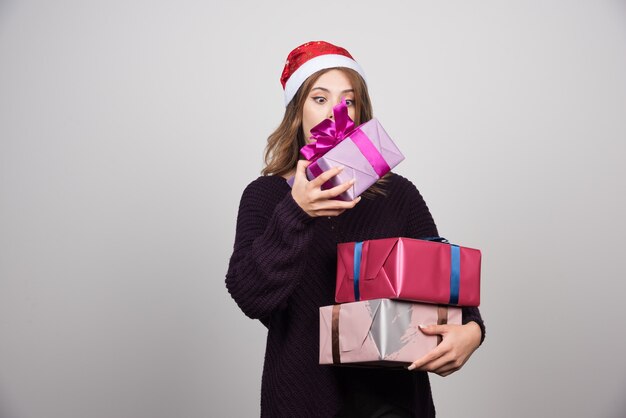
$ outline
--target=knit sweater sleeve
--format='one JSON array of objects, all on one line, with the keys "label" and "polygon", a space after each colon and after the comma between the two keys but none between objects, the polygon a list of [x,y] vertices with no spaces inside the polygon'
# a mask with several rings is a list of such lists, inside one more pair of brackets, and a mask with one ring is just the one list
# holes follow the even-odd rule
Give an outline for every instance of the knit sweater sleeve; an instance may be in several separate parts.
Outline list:
[{"label": "knit sweater sleeve", "polygon": [[[428,237],[434,237],[438,236],[438,231],[431,214],[423,198],[417,189],[409,180],[402,178],[406,184],[403,194],[406,198],[407,226],[407,237],[416,239]],[[485,337],[485,326],[478,307],[462,307],[462,323],[466,324],[472,321],[476,322],[479,326],[481,330],[481,345]]]},{"label": "knit sweater sleeve", "polygon": [[312,238],[312,219],[295,202],[290,193],[285,191],[284,186],[279,183],[281,179],[262,177],[248,185],[242,196],[238,214],[234,247],[226,277],[226,286],[231,295],[243,312],[251,318],[260,319],[265,323],[271,313],[284,307],[289,297],[298,283],[304,268],[303,255]]}]

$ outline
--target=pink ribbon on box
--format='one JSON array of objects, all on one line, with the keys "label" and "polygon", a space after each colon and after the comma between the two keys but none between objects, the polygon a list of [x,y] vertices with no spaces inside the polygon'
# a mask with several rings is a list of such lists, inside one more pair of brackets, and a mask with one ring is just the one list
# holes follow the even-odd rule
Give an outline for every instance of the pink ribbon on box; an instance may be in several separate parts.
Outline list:
[{"label": "pink ribbon on box", "polygon": [[351,140],[352,140],[371,165],[374,170],[377,174],[379,178],[386,174],[391,169],[381,154],[369,139],[366,134],[357,128],[356,130],[349,135]]},{"label": "pink ribbon on box", "polygon": [[390,171],[390,167],[384,159],[381,154],[362,131],[354,128],[354,122],[349,116],[347,105],[344,98],[338,105],[333,107],[334,120],[327,118],[311,129],[311,137],[314,141],[301,148],[300,152],[307,159],[313,163],[308,166],[311,172],[316,178],[323,172],[315,162],[342,141],[349,136],[371,165],[376,173],[380,177]]}]

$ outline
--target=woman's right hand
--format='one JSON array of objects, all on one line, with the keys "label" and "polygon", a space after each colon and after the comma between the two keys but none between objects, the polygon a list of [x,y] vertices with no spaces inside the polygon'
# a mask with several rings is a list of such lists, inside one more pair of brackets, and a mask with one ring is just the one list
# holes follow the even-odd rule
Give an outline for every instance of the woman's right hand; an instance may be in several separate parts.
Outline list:
[{"label": "woman's right hand", "polygon": [[298,162],[292,189],[292,196],[296,203],[311,217],[326,216],[338,216],[346,210],[352,208],[361,200],[360,196],[349,202],[332,199],[348,190],[354,183],[354,179],[342,184],[326,190],[321,189],[322,185],[342,171],[344,167],[334,167],[324,172],[312,181],[308,181],[306,174],[306,167],[311,163],[305,159]]}]

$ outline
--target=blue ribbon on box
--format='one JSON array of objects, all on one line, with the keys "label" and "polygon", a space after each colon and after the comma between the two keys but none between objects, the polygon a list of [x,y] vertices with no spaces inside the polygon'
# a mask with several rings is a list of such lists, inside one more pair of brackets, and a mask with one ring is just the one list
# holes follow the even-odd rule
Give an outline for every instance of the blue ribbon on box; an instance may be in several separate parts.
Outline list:
[{"label": "blue ribbon on box", "polygon": [[[460,247],[453,244],[449,244],[451,252],[450,287],[450,293],[449,304],[453,305],[457,305],[459,300],[460,286]],[[359,284],[360,276],[360,271],[362,255],[362,248],[363,242],[355,242],[353,269],[353,280],[355,301],[360,301],[360,295]],[[426,238],[426,240],[447,243],[446,238],[435,237],[430,238]]]},{"label": "blue ribbon on box", "polygon": [[445,238],[436,236],[438,237],[427,237],[422,239],[430,241],[442,243],[450,245],[451,253],[450,293],[449,304],[458,304],[460,289],[460,249],[457,245],[449,244],[449,241]]},{"label": "blue ribbon on box", "polygon": [[460,279],[460,248],[456,245],[450,243],[451,255],[451,262],[450,285],[450,296],[449,303],[454,305],[458,304],[459,297]]},{"label": "blue ribbon on box", "polygon": [[363,242],[356,242],[354,252],[354,264],[353,262],[354,270],[354,289],[355,301],[359,301],[360,299],[359,283],[360,269],[362,254],[362,248]]}]

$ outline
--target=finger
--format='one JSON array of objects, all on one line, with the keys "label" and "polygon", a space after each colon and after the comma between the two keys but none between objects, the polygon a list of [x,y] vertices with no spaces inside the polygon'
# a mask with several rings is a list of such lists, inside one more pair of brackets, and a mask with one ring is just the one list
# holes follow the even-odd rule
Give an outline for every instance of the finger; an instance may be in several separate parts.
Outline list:
[{"label": "finger", "polygon": [[338,196],[350,189],[356,182],[355,178],[341,184],[329,189],[325,190],[320,193],[320,197],[330,199]]},{"label": "finger", "polygon": [[333,217],[338,216],[344,212],[345,212],[345,209],[340,209],[342,210],[325,210],[317,212],[314,213],[318,216],[331,216]]},{"label": "finger", "polygon": [[435,325],[421,326],[420,324],[419,328],[424,334],[429,335],[443,335],[449,331],[449,326],[447,325]]},{"label": "finger", "polygon": [[345,207],[348,209],[353,208],[358,203],[361,201],[361,196],[358,196],[357,198],[349,202],[345,202],[349,205]]},{"label": "finger", "polygon": [[317,177],[313,180],[311,182],[312,185],[317,188],[320,187],[330,179],[340,173],[344,168],[345,167],[341,166],[339,167],[334,167],[324,172]]},{"label": "finger", "polygon": [[428,353],[424,355],[421,359],[419,359],[410,365],[408,366],[408,370],[413,370],[417,368],[420,368],[429,363],[436,360],[445,354],[446,350],[445,347],[443,348],[439,345]]},{"label": "finger", "polygon": [[317,211],[326,210],[344,210],[353,208],[362,198],[358,197],[353,200],[348,202],[339,200],[321,200],[315,199],[313,210]]},{"label": "finger", "polygon": [[438,373],[439,370],[446,371],[451,369],[456,366],[454,359],[447,355],[445,355],[425,364],[418,368],[419,370]]},{"label": "finger", "polygon": [[435,373],[443,377],[447,376],[459,370],[461,368],[454,363],[449,363],[432,371]]},{"label": "finger", "polygon": [[297,164],[295,178],[294,182],[297,180],[303,180],[308,181],[306,174],[306,169],[310,163],[309,161],[305,160],[299,160]]},{"label": "finger", "polygon": [[433,367],[432,372],[442,376],[446,376],[455,372],[461,369],[464,363],[460,359],[456,359],[448,362],[437,367]]}]

